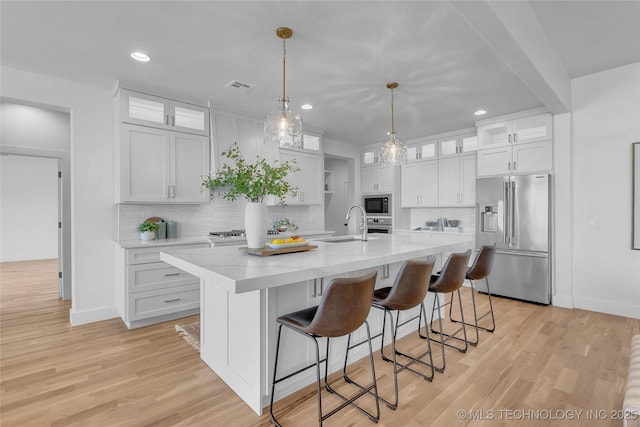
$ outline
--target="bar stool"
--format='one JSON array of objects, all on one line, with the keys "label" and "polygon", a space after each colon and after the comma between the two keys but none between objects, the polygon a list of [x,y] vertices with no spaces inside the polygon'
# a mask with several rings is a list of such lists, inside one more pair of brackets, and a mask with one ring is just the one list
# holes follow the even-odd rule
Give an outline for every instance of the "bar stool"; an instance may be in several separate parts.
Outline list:
[{"label": "bar stool", "polygon": [[[462,309],[462,302],[459,290],[465,279],[469,259],[472,251],[471,249],[463,253],[454,253],[450,255],[439,275],[432,275],[430,282],[429,291],[436,294],[434,300],[432,309],[430,325],[432,333],[438,335],[440,339],[436,340],[427,336],[420,336],[424,339],[429,339],[435,342],[440,342],[442,355],[442,367],[433,366],[435,370],[442,373],[446,367],[445,350],[445,346],[451,347],[461,352],[466,352],[468,347],[468,341],[466,331],[466,326]],[[453,292],[456,292],[460,306],[460,313],[462,321],[461,328],[450,334],[444,333],[442,323],[442,316],[440,316],[440,309],[445,307],[452,302],[446,303],[446,294],[451,293],[453,298]],[[434,312],[438,309],[438,315],[439,331],[433,329]],[[447,343],[451,338],[464,343],[464,346],[457,346]],[[439,294],[445,294],[444,303],[440,303]],[[464,338],[456,336],[461,330]]]},{"label": "bar stool", "polygon": [[[372,303],[377,271],[373,270],[366,275],[354,278],[337,278],[330,281],[319,305],[281,316],[277,318],[278,330],[270,406],[270,419],[273,424],[280,426],[273,412],[275,385],[315,366],[317,379],[318,411],[318,425],[322,426],[323,421],[345,407],[351,405],[377,423],[379,419],[379,406],[375,371],[369,326],[366,320]],[[331,338],[349,335],[365,323],[369,345],[369,356],[373,382],[370,386],[362,388],[354,397],[350,398],[345,397],[330,387],[327,380],[328,372],[329,340]],[[312,339],[315,345],[316,362],[292,373],[277,379],[277,368],[280,345],[281,332],[283,326]],[[344,402],[324,416],[322,410],[320,364],[325,362],[324,385],[327,391],[341,398]],[[354,401],[366,394],[371,393],[371,389],[375,398],[376,408],[376,415],[371,414],[354,403]],[[326,337],[326,353],[324,359],[320,360],[320,350],[317,338]]]},{"label": "bar stool", "polygon": [[[430,341],[427,339],[427,351],[417,356],[408,355],[397,350],[396,339],[398,328],[418,318],[424,313],[426,319],[426,311],[424,307],[424,302],[435,260],[422,261],[412,260],[404,263],[395,279],[393,286],[375,290],[373,300],[372,307],[383,310],[383,323],[382,332],[371,338],[382,337],[381,344],[381,356],[384,361],[393,363],[395,394],[394,404],[379,396],[379,399],[386,403],[388,407],[395,410],[398,404],[398,373],[405,369],[414,373],[429,381],[433,380],[434,372]],[[384,353],[384,339],[387,315],[389,316],[393,354],[390,360]],[[415,316],[400,323],[399,318],[400,312],[414,308],[420,304],[420,313]],[[345,380],[358,385],[347,376],[346,372],[348,351],[366,342],[366,341],[350,346],[348,342],[343,375]],[[430,376],[410,368],[414,363],[418,363],[430,368]],[[405,364],[399,363],[396,358],[396,354],[411,360]],[[427,354],[430,358],[428,363],[422,360]],[[393,311],[396,311],[396,320],[394,328]],[[428,334],[426,326],[424,331]]]},{"label": "bar stool", "polygon": [[[466,323],[466,326],[475,326],[476,337],[476,341],[468,341],[472,345],[477,345],[479,341],[479,334],[478,329],[482,329],[493,334],[495,330],[495,320],[491,297],[489,282],[488,277],[491,272],[496,251],[495,245],[484,245],[480,250],[472,265],[467,272],[465,279],[470,281],[473,310],[475,323]],[[485,279],[487,288],[487,293],[489,305],[489,310],[478,318],[475,296],[475,288],[474,281]],[[491,316],[491,328],[479,326],[479,320],[489,315]],[[449,308],[449,317],[452,322],[459,323],[462,321],[452,318],[452,312],[453,300]]]}]

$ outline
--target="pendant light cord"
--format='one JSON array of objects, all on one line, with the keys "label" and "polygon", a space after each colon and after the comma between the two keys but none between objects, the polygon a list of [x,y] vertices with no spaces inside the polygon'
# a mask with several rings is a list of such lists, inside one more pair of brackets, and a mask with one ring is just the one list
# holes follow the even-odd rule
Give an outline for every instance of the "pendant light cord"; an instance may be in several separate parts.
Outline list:
[{"label": "pendant light cord", "polygon": [[282,71],[283,79],[283,91],[282,95],[283,111],[285,106],[286,98],[285,84],[286,80],[285,78],[286,76],[286,39],[283,38],[283,73]]},{"label": "pendant light cord", "polygon": [[395,134],[394,121],[394,102],[393,87],[391,90],[391,134],[393,135]]}]

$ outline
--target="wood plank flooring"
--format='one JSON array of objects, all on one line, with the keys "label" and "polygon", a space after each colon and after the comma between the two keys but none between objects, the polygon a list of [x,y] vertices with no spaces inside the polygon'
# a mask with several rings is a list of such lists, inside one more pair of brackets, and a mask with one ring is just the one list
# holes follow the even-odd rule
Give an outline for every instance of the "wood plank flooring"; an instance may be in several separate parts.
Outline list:
[{"label": "wood plank flooring", "polygon": [[[57,299],[57,265],[55,260],[0,263],[0,424],[4,426],[269,426],[268,416],[257,417],[199,358],[199,354],[174,331],[175,321],[129,331],[119,318],[71,328],[68,320],[70,304]],[[614,419],[622,403],[629,359],[630,336],[640,333],[640,320],[583,311],[524,303],[501,298],[494,298],[498,330],[493,334],[481,331],[480,344],[464,354],[447,350],[447,369],[431,383],[407,372],[400,374],[401,404],[395,412],[382,405],[380,426],[470,426],[483,425],[554,426],[575,425],[620,426],[621,422]],[[278,403],[277,411],[284,426],[317,425],[315,387],[309,387]],[[328,426],[371,426],[371,422],[353,409],[347,409],[324,422]],[[389,397],[393,394],[391,366],[375,358],[381,393]],[[401,340],[402,348],[418,351],[425,343],[412,336]],[[352,364],[353,376],[366,380],[368,365],[365,361]],[[327,395],[325,408],[329,409],[337,400]],[[184,324],[196,321],[198,316],[179,320]],[[371,409],[373,399],[364,399],[363,404]],[[338,388],[346,393],[351,390],[346,384]]]}]

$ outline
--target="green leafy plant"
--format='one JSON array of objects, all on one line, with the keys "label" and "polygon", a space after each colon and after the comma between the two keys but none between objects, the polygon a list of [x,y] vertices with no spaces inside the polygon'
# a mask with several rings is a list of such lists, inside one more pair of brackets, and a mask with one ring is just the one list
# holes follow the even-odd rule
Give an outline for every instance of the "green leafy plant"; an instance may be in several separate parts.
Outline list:
[{"label": "green leafy plant", "polygon": [[232,161],[233,165],[225,164],[214,175],[210,175],[203,178],[202,187],[211,190],[224,190],[223,198],[234,201],[240,196],[251,202],[262,202],[267,195],[274,195],[280,203],[284,203],[284,199],[287,194],[297,195],[297,187],[293,187],[285,179],[289,172],[296,172],[300,170],[294,162],[281,162],[277,160],[272,166],[263,157],[256,156],[256,163],[247,163],[242,155],[236,141],[222,155]]},{"label": "green leafy plant", "polygon": [[147,222],[140,224],[137,226],[137,230],[140,232],[154,231],[154,232],[158,230],[159,226],[157,223],[151,222]]}]

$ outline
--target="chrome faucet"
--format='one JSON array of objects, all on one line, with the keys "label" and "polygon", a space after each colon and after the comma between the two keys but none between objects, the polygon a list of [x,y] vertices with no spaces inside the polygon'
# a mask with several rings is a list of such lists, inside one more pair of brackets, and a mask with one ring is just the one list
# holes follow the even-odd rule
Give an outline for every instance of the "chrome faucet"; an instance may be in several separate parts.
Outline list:
[{"label": "chrome faucet", "polygon": [[[352,209],[354,208],[358,208],[361,210],[362,214],[362,224],[360,229],[362,230],[362,236],[361,240],[363,241],[367,241],[368,240],[367,235],[367,219],[365,210],[359,205],[355,205],[350,208],[349,209],[344,220],[347,221],[350,219],[350,214]],[[345,225],[347,225],[346,222]]]}]

